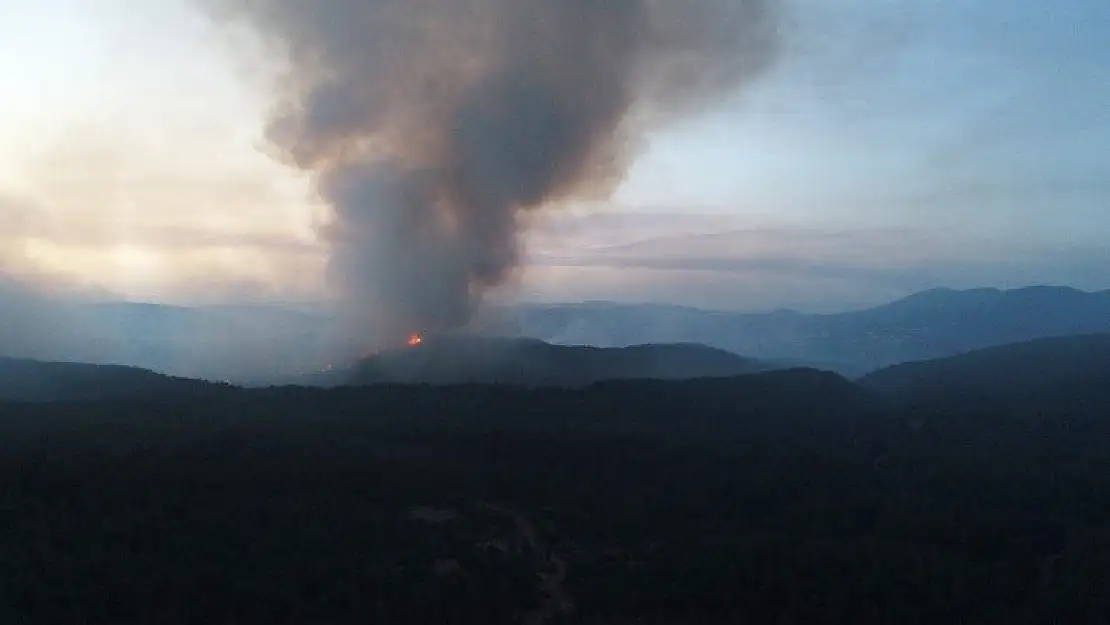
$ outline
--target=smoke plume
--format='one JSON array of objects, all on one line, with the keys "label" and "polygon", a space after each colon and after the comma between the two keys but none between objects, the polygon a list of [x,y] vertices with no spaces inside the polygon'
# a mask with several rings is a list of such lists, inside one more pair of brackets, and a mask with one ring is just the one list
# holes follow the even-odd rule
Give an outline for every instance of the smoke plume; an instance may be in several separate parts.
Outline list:
[{"label": "smoke plume", "polygon": [[511,277],[520,259],[517,234],[529,212],[571,198],[604,198],[620,180],[643,132],[736,90],[762,70],[774,56],[773,0],[280,0],[205,0],[229,17],[244,18],[288,56],[287,90],[269,126],[268,137],[284,160],[317,174],[318,193],[332,208],[333,218],[323,233],[330,248],[329,278],[361,316],[366,333],[387,342],[412,331],[436,331],[464,326],[484,291]]}]

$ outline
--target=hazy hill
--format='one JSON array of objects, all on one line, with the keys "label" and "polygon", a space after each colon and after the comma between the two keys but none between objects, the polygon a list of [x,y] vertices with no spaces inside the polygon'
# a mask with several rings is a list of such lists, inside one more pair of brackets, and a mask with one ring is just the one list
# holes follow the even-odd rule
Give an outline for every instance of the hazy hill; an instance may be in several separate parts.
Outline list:
[{"label": "hazy hill", "polygon": [[0,358],[0,400],[30,402],[146,398],[170,399],[183,396],[190,396],[214,390],[221,386],[197,380],[171,377],[135,367],[58,362],[44,362],[22,359]]},{"label": "hazy hill", "polygon": [[362,361],[351,372],[345,382],[356,384],[392,382],[447,384],[472,383],[492,383],[552,386],[579,386],[610,379],[676,379],[730,376],[766,370],[772,366],[719,349],[695,344],[643,345],[615,348],[554,345],[534,339],[506,339],[463,337],[441,337],[418,346],[385,352]]},{"label": "hazy hill", "polygon": [[328,326],[325,317],[275,306],[228,306],[184,307],[137,303],[110,302],[83,306],[73,311],[74,326],[80,329],[84,339],[68,354],[55,355],[52,359],[94,362],[125,363],[175,375],[241,382],[255,381],[297,370],[310,369],[319,364],[322,334]]},{"label": "hazy hill", "polygon": [[1061,398],[1110,399],[1110,333],[1049,338],[983,349],[937,360],[907,363],[885,368],[865,376],[859,381],[863,386],[903,400],[974,398],[1023,398],[1047,393]]}]

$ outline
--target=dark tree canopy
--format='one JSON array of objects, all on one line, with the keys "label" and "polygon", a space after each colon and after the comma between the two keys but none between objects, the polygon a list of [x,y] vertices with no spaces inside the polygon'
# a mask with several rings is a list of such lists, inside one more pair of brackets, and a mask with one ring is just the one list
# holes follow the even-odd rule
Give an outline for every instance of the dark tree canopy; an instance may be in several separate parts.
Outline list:
[{"label": "dark tree canopy", "polygon": [[374,386],[330,389],[282,388],[158,394],[140,398],[0,405],[0,622],[59,623],[702,623],[1106,623],[1110,610],[1110,471],[1110,402],[1097,376],[1022,387],[1020,394],[929,394],[930,380],[911,395],[883,396],[828,372],[799,369],[719,379],[612,381],[574,389],[483,386]]}]

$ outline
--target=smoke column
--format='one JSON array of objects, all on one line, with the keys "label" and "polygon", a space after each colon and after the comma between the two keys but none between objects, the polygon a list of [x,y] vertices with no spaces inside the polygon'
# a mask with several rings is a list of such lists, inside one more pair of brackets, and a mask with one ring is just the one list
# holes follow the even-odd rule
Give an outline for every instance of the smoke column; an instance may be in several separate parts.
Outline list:
[{"label": "smoke column", "polygon": [[284,160],[317,175],[318,192],[334,213],[323,234],[330,248],[329,279],[356,312],[367,340],[387,344],[412,331],[443,331],[465,325],[484,291],[511,277],[519,262],[518,235],[528,212],[570,198],[603,199],[620,180],[644,132],[740,88],[774,59],[773,0],[202,0],[224,17],[246,20],[289,58],[286,89],[268,128],[268,138]]}]

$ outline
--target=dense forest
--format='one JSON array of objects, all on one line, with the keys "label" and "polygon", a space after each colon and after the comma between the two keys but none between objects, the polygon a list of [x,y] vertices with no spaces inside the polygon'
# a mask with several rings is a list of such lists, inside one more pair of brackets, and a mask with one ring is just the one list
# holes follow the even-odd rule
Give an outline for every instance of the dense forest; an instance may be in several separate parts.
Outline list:
[{"label": "dense forest", "polygon": [[1016,396],[907,393],[905,372],[896,395],[825,372],[799,369],[726,378],[677,381],[608,381],[576,389],[499,386],[374,386],[342,388],[212,389],[124,400],[0,404],[0,621],[15,623],[955,623],[1106,623],[1110,613],[1110,402],[1102,384],[1043,385]]}]

